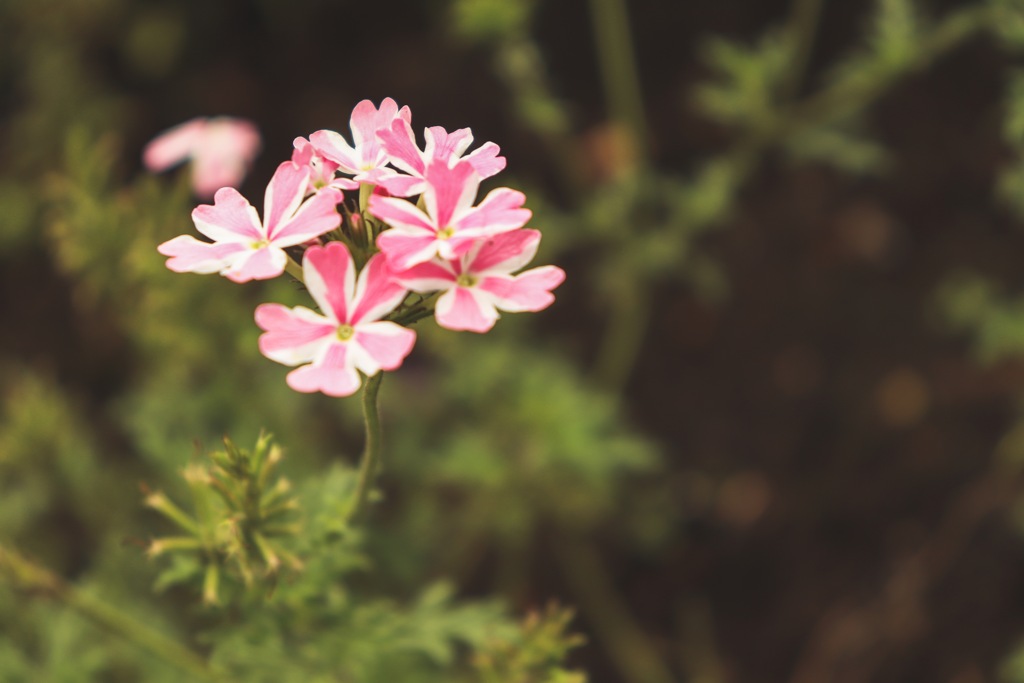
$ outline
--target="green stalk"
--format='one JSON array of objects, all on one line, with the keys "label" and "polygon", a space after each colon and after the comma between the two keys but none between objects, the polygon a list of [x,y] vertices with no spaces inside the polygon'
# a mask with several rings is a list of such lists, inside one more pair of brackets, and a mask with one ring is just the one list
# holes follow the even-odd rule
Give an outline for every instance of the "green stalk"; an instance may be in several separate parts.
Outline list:
[{"label": "green stalk", "polygon": [[822,0],[793,0],[788,25],[786,30],[788,40],[792,41],[792,55],[788,71],[781,86],[780,95],[783,101],[792,99],[798,92],[806,70],[812,50],[822,6]]},{"label": "green stalk", "polygon": [[362,400],[365,424],[365,443],[359,470],[357,486],[350,509],[347,516],[348,521],[357,521],[364,512],[367,500],[380,464],[380,446],[381,430],[379,416],[378,392],[384,371],[380,371],[366,380],[363,390]]},{"label": "green stalk", "polygon": [[304,283],[303,272],[301,265],[299,264],[290,257],[288,257],[285,267],[286,272],[294,278],[300,283]]},{"label": "green stalk", "polygon": [[76,589],[51,572],[31,562],[12,549],[0,545],[0,576],[6,575],[20,588],[30,591],[37,591],[55,599],[84,617],[189,675],[190,679],[211,683],[230,683],[231,679],[211,669],[203,658],[185,646],[146,625],[99,598]]},{"label": "green stalk", "polygon": [[591,623],[597,637],[624,681],[628,683],[674,683],[674,678],[665,665],[661,655],[636,623],[618,594],[600,556],[591,543],[577,537],[574,532],[564,531],[552,545],[554,556],[566,578],[576,601]]},{"label": "green stalk", "polygon": [[591,13],[598,60],[609,114],[612,120],[631,134],[636,158],[640,166],[646,165],[648,148],[646,118],[639,84],[640,80],[630,30],[628,14],[624,0],[590,0]]}]

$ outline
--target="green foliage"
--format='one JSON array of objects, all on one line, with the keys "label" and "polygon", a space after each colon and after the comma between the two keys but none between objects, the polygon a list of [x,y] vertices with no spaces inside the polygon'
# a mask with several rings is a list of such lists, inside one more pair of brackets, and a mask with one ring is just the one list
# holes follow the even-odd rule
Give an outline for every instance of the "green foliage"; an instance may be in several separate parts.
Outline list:
[{"label": "green foliage", "polygon": [[756,46],[749,47],[723,38],[708,39],[702,50],[704,60],[717,75],[717,79],[698,87],[695,94],[697,103],[708,116],[716,121],[749,129],[760,129],[774,120],[778,90],[788,72],[792,59],[792,43],[780,34],[770,33],[764,36]]},{"label": "green foliage", "polygon": [[501,342],[496,334],[484,345],[480,339],[424,332],[419,343],[429,344],[443,360],[436,382],[446,402],[424,400],[409,392],[388,402],[392,411],[403,415],[403,429],[390,436],[388,451],[393,454],[395,477],[400,478],[403,493],[388,505],[402,505],[404,519],[412,525],[411,543],[391,551],[407,555],[414,549],[429,556],[431,536],[444,527],[448,551],[439,563],[448,571],[463,572],[471,568],[484,544],[506,549],[528,547],[536,535],[554,523],[560,528],[583,530],[630,509],[623,495],[631,479],[657,471],[659,464],[655,448],[623,423],[613,397],[594,390],[564,363],[543,352],[520,343]]},{"label": "green foliage", "polygon": [[10,370],[2,374],[6,388],[2,396],[2,411],[0,415],[0,539],[7,538],[28,544],[33,550],[45,553],[48,560],[63,565],[66,559],[51,534],[59,531],[59,516],[65,513],[87,524],[90,531],[96,531],[108,523],[117,510],[94,506],[96,496],[106,491],[111,483],[99,466],[99,453],[88,424],[71,400],[52,382],[28,372]]},{"label": "green foliage", "polygon": [[178,562],[157,578],[157,586],[166,587],[192,579],[194,575],[202,575],[204,603],[219,604],[221,576],[226,573],[250,588],[258,580],[275,579],[281,566],[296,572],[302,568],[301,560],[280,546],[280,539],[296,535],[300,530],[292,518],[298,507],[298,501],[290,495],[291,485],[287,479],[271,477],[283,454],[267,435],[261,435],[253,451],[239,450],[228,438],[224,440],[225,450],[209,453],[210,465],[193,464],[185,468],[184,477],[192,494],[192,514],[186,512],[160,491],[149,493],[145,505],[159,512],[176,525],[184,535],[157,538],[150,543],[148,554],[153,557],[173,553]]},{"label": "green foliage", "polygon": [[884,170],[888,157],[883,147],[865,136],[858,130],[859,126],[855,123],[847,125],[840,124],[816,126],[797,131],[787,140],[786,149],[797,162],[818,161],[855,174],[867,174]]},{"label": "green foliage", "polygon": [[1015,50],[1024,49],[1024,3],[1020,0],[988,0],[988,4],[991,8],[992,14],[991,28],[998,38],[1008,47]]},{"label": "green foliage", "polygon": [[451,6],[453,29],[457,34],[473,41],[486,42],[526,32],[537,0],[455,0]]},{"label": "green foliage", "polygon": [[1024,297],[1009,298],[999,294],[991,282],[975,274],[962,274],[948,280],[940,289],[937,296],[939,309],[943,317],[954,330],[969,334],[972,339],[975,355],[981,362],[991,363],[1024,353]]},{"label": "green foliage", "polygon": [[573,616],[571,610],[562,609],[552,603],[542,612],[531,612],[524,620],[520,629],[516,632],[514,641],[491,639],[483,650],[477,653],[473,663],[480,673],[483,683],[586,683],[586,677],[582,672],[566,670],[561,665],[569,651],[583,644],[582,638],[564,633]]}]

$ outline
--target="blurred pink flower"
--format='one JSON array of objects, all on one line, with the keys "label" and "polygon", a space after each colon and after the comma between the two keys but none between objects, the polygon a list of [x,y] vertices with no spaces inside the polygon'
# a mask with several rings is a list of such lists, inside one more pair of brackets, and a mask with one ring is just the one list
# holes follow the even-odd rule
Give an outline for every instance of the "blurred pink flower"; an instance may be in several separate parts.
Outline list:
[{"label": "blurred pink flower", "polygon": [[319,391],[331,396],[347,396],[358,390],[361,383],[359,371],[370,377],[382,370],[396,370],[411,350],[416,338],[414,331],[381,319],[397,307],[407,295],[407,289],[391,280],[383,255],[373,255],[357,277],[355,265],[347,247],[339,242],[331,242],[325,247],[312,247],[306,250],[303,261],[304,280],[307,288],[322,314],[302,306],[291,308],[278,304],[262,304],[255,311],[256,324],[266,332],[259,338],[259,348],[267,358],[289,366],[301,366],[287,375],[287,383],[294,390],[307,393]]},{"label": "blurred pink flower", "polygon": [[540,311],[555,301],[551,291],[565,279],[565,272],[555,266],[543,266],[515,275],[510,273],[525,266],[536,254],[541,235],[537,230],[522,229],[503,233],[477,243],[464,255],[452,261],[437,259],[416,265],[410,269],[393,275],[395,280],[412,291],[423,293],[444,291],[436,303],[435,314],[438,324],[448,329],[484,332],[490,330],[499,316],[498,310],[513,312]]},{"label": "blurred pink flower", "polygon": [[240,184],[260,149],[261,143],[257,127],[251,121],[227,117],[204,118],[200,117],[178,125],[162,133],[148,143],[143,152],[144,165],[152,172],[160,172],[188,160],[192,160],[192,177],[194,192],[201,198],[212,197],[218,189],[225,187],[236,187]]}]

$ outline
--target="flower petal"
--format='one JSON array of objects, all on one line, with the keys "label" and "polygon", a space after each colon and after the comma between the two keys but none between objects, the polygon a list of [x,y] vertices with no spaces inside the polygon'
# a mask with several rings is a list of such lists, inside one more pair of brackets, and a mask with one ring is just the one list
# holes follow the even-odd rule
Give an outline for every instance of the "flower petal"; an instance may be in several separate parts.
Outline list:
[{"label": "flower petal", "polygon": [[491,295],[494,304],[502,310],[510,312],[538,311],[547,307],[554,301],[554,297],[550,292],[565,280],[564,270],[555,266],[543,266],[525,272],[513,277],[499,275],[489,276],[482,279],[476,287]]},{"label": "flower petal", "polygon": [[198,231],[218,242],[232,242],[245,243],[262,241],[265,235],[256,210],[238,191],[230,187],[224,187],[216,192],[214,205],[200,205],[193,210],[192,217]]},{"label": "flower petal", "polygon": [[279,363],[292,366],[312,361],[317,357],[325,343],[329,343],[337,327],[334,322],[305,307],[298,307],[291,309],[279,304],[262,304],[255,310],[255,320],[258,326],[266,332],[259,337],[259,351],[266,357]]},{"label": "flower petal", "polygon": [[388,177],[380,178],[378,182],[389,194],[395,197],[408,197],[421,194],[427,187],[425,180],[419,177],[403,175],[395,175]]},{"label": "flower petal", "polygon": [[264,208],[264,221],[265,231],[269,239],[272,239],[280,223],[284,222],[295,213],[305,195],[305,191],[308,185],[310,173],[308,167],[301,167],[297,164],[287,160],[279,165],[266,189]]},{"label": "flower petal", "polygon": [[448,329],[460,331],[486,332],[492,328],[499,315],[496,309],[487,299],[486,295],[482,296],[472,288],[456,287],[449,290],[438,299],[435,310],[435,317],[439,325]]},{"label": "flower petal", "polygon": [[231,264],[243,252],[248,250],[247,246],[232,242],[209,243],[200,241],[191,236],[181,235],[158,246],[158,252],[170,257],[166,263],[167,268],[176,272],[191,272],[205,274],[220,272]]},{"label": "flower petal", "polygon": [[426,168],[415,140],[414,133],[408,122],[401,118],[395,118],[388,127],[380,130],[377,134],[392,164],[404,171],[421,177]]},{"label": "flower petal", "polygon": [[384,231],[377,236],[377,245],[386,255],[392,269],[399,271],[408,269],[417,264],[428,261],[436,255],[440,241],[431,233],[408,234],[394,229]]},{"label": "flower petal", "polygon": [[462,214],[469,210],[476,195],[480,179],[469,163],[461,162],[450,168],[443,161],[433,161],[428,166],[425,176],[428,186],[423,195],[426,211],[440,230],[458,222]]},{"label": "flower petal", "polygon": [[287,261],[287,254],[281,249],[271,246],[265,246],[259,249],[252,249],[245,252],[225,269],[221,271],[222,275],[235,282],[241,283],[253,280],[262,280],[274,278],[280,275],[284,272]]},{"label": "flower petal", "polygon": [[412,349],[417,336],[414,331],[389,321],[380,321],[360,324],[357,328],[354,340],[365,351],[367,358],[373,362],[369,367],[356,366],[370,377],[381,369],[390,371],[398,368]]},{"label": "flower petal", "polygon": [[462,128],[449,133],[442,127],[435,126],[425,129],[425,145],[424,154],[428,160],[438,160],[452,166],[452,160],[458,160],[471,143],[473,138],[470,128]]},{"label": "flower petal", "polygon": [[320,155],[338,164],[341,170],[346,173],[353,174],[360,172],[360,162],[357,151],[337,132],[330,130],[320,130],[310,135],[310,142]]},{"label": "flower petal", "polygon": [[541,236],[540,231],[529,229],[518,229],[496,235],[480,242],[464,259],[465,271],[476,274],[495,272],[508,274],[524,266],[532,260],[538,248]]},{"label": "flower petal", "polygon": [[435,291],[446,290],[454,286],[456,281],[456,275],[447,263],[439,260],[434,260],[418,264],[402,271],[393,271],[392,277],[410,290],[422,293],[426,293]]},{"label": "flower petal", "polygon": [[500,150],[499,146],[492,142],[487,142],[479,148],[468,155],[464,156],[463,160],[471,164],[476,172],[482,178],[487,178],[492,176],[504,169],[506,165],[506,161],[505,157],[499,156]]},{"label": "flower petal", "polygon": [[394,310],[406,297],[408,290],[401,284],[394,280],[387,264],[385,254],[375,254],[367,263],[359,275],[349,321],[351,325],[378,320]]},{"label": "flower petal", "polygon": [[368,208],[371,214],[395,228],[401,231],[416,234],[426,231],[432,236],[436,233],[437,229],[432,220],[411,202],[403,199],[382,196],[375,194],[370,197]]},{"label": "flower petal", "polygon": [[525,201],[525,195],[521,192],[507,188],[498,188],[490,192],[479,205],[462,214],[455,222],[455,228],[460,231],[478,229],[484,234],[494,234],[522,227],[530,218],[532,213],[529,209],[521,208]]},{"label": "flower petal", "polygon": [[339,397],[351,395],[359,389],[361,382],[359,375],[347,358],[350,345],[339,342],[332,343],[325,347],[320,358],[309,365],[305,365],[289,373],[286,379],[289,386],[294,390],[305,393],[322,392],[328,396]]},{"label": "flower petal", "polygon": [[304,282],[310,294],[325,315],[341,323],[350,323],[351,303],[355,295],[356,276],[354,263],[347,247],[342,242],[331,242],[325,247],[310,247],[305,251],[303,262]]},{"label": "flower petal", "polygon": [[319,191],[298,208],[297,212],[269,231],[269,239],[273,244],[283,247],[301,244],[332,230],[340,226],[341,218],[335,207],[344,200],[342,193],[335,188],[325,187]]}]

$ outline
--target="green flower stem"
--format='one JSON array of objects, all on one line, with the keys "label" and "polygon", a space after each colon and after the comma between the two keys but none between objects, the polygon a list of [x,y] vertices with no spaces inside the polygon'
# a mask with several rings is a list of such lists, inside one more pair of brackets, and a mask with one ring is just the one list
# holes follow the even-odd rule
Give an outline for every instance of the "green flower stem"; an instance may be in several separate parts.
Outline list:
[{"label": "green flower stem", "polygon": [[353,496],[353,501],[347,516],[348,521],[357,521],[365,511],[366,503],[380,464],[380,447],[381,433],[378,394],[384,371],[380,371],[366,380],[363,390],[362,399],[365,424],[365,443],[358,476],[357,488]]},{"label": "green flower stem", "polygon": [[648,283],[632,280],[622,283],[608,303],[614,313],[602,338],[593,373],[598,386],[610,392],[621,394],[643,346],[643,341],[649,326],[652,306]]},{"label": "green flower stem", "polygon": [[0,545],[0,577],[9,579],[20,589],[45,595],[57,600],[74,611],[120,637],[188,674],[191,680],[213,683],[231,683],[232,679],[211,669],[205,659],[183,645],[146,625],[101,599],[73,587],[51,572],[26,559],[13,549]]},{"label": "green flower stem", "polygon": [[575,600],[588,618],[613,664],[627,683],[674,683],[674,678],[666,666],[661,655],[636,623],[618,594],[599,554],[589,541],[579,538],[576,532],[565,530],[552,545],[553,554],[567,580]]},{"label": "green flower stem", "polygon": [[590,0],[591,14],[599,64],[609,114],[612,120],[624,127],[633,137],[633,151],[640,166],[647,165],[647,128],[641,91],[639,73],[636,63],[625,0]]},{"label": "green flower stem", "polygon": [[788,100],[795,96],[798,92],[810,59],[822,6],[822,0],[793,0],[787,28],[787,39],[792,42],[792,55],[788,70],[782,83],[780,94],[783,100]]},{"label": "green flower stem", "polygon": [[286,262],[285,269],[287,273],[300,282],[304,282],[303,275],[303,271],[301,266],[289,256]]}]

